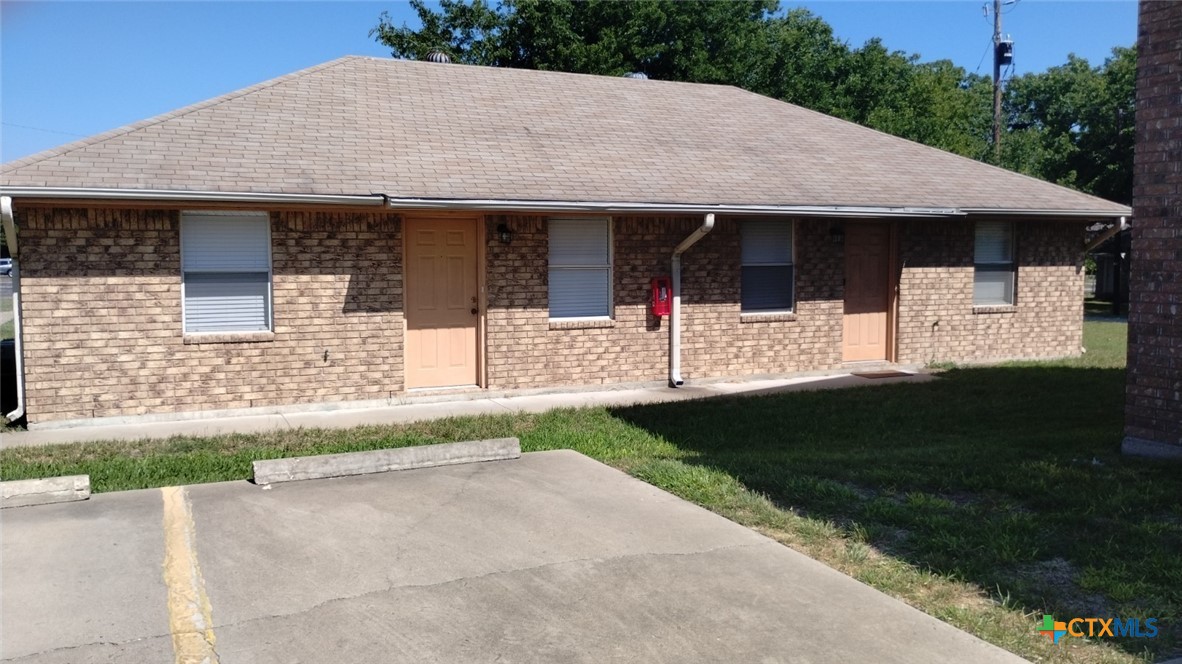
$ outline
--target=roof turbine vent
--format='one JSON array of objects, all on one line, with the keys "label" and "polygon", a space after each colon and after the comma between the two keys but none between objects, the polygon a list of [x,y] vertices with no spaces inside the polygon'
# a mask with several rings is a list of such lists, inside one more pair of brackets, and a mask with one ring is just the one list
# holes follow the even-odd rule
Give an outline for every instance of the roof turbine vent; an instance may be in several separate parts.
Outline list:
[{"label": "roof turbine vent", "polygon": [[452,61],[450,56],[442,50],[434,49],[429,51],[424,58],[425,61],[436,63],[451,63]]},{"label": "roof turbine vent", "polygon": [[641,72],[630,72],[623,75],[625,78],[641,80],[646,80],[649,78],[645,73]]}]

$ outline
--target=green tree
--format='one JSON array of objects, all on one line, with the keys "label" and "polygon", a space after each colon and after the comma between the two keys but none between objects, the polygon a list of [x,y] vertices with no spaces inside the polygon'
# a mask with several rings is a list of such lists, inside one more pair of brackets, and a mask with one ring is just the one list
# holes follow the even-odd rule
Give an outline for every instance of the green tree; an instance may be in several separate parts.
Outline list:
[{"label": "green tree", "polygon": [[991,112],[992,83],[988,77],[970,74],[947,59],[933,62],[917,64],[910,82],[909,91],[911,118],[910,126],[899,135],[971,158],[984,159],[989,153],[992,117]]},{"label": "green tree", "polygon": [[990,120],[989,105],[990,84],[988,78],[971,75],[948,60],[920,63],[917,55],[909,55],[899,51],[888,51],[878,39],[872,39],[862,47],[851,52],[842,64],[845,69],[838,78],[836,95],[837,105],[830,111],[835,115],[889,133],[969,157],[980,158],[986,154]]},{"label": "green tree", "polygon": [[748,89],[761,94],[830,114],[842,105],[838,88],[846,69],[845,63],[851,54],[848,46],[834,37],[831,26],[805,9],[791,9],[784,16],[770,17],[762,27],[763,40],[749,45],[755,54]]},{"label": "green tree", "polygon": [[1011,81],[1004,96],[1008,132],[1003,138],[1003,166],[1126,204],[1131,201],[1135,102],[1135,49],[1118,47],[1102,66],[1093,67],[1084,59],[1070,54],[1067,63],[1040,73],[1026,74]]},{"label": "green tree", "polygon": [[428,7],[423,0],[410,0],[423,27],[418,30],[392,24],[388,12],[381,13],[378,25],[370,31],[370,36],[389,47],[394,57],[421,60],[432,50],[443,50],[456,61],[467,64],[493,66],[504,64],[498,50],[505,24],[505,13],[495,9],[482,0],[474,0],[470,3],[453,0],[440,0],[441,12],[437,13]]},{"label": "green tree", "polygon": [[740,83],[752,81],[758,51],[749,44],[763,40],[765,21],[777,8],[776,0],[745,0],[741,2],[678,2],[671,0],[641,0],[632,2],[553,0],[507,0],[494,8],[480,0],[470,4],[449,0],[440,3],[440,12],[433,11],[421,0],[411,0],[423,27],[417,30],[392,25],[386,13],[370,34],[390,48],[395,57],[421,58],[432,49],[442,49],[461,63],[611,75],[640,71],[658,79],[714,83]]}]

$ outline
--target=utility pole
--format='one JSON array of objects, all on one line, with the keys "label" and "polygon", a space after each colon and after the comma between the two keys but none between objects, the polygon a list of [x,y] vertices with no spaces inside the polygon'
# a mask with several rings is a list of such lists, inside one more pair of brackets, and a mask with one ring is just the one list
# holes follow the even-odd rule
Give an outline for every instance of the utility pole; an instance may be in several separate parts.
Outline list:
[{"label": "utility pole", "polygon": [[993,0],[994,31],[993,38],[994,63],[993,72],[993,142],[995,162],[1000,163],[1001,151],[1001,64],[1002,55],[1001,50],[1002,28],[1001,9],[1003,0]]}]

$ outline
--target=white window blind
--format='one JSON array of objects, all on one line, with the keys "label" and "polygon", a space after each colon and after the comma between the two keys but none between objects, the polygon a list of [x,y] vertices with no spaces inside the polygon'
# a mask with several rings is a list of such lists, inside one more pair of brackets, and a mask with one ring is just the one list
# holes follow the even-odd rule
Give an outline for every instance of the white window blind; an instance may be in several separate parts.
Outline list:
[{"label": "white window blind", "polygon": [[1014,301],[1014,283],[1015,277],[1014,254],[1014,228],[1011,222],[977,222],[975,228],[974,265],[974,305],[1011,305]]},{"label": "white window blind", "polygon": [[185,332],[235,332],[266,331],[271,329],[270,223],[267,214],[237,213],[184,213],[181,224],[181,239]]},{"label": "white window blind", "polygon": [[791,311],[794,303],[793,227],[791,221],[745,221],[740,224],[741,254],[741,312]]},{"label": "white window blind", "polygon": [[595,218],[591,219],[554,219],[549,221],[549,315],[551,319],[611,317],[611,281],[610,219]]}]

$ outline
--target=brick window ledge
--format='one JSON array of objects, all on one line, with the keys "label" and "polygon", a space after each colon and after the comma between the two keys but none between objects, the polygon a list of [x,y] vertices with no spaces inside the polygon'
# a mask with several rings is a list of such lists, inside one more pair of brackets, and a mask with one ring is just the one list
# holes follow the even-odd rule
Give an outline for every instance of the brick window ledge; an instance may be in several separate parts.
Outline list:
[{"label": "brick window ledge", "polygon": [[252,343],[273,342],[276,337],[275,333],[270,331],[262,331],[258,332],[222,333],[189,333],[184,335],[183,340],[184,345],[207,344]]},{"label": "brick window ledge", "polygon": [[797,320],[797,314],[792,312],[782,312],[780,313],[741,313],[740,318],[740,323],[780,322],[789,322]]},{"label": "brick window ledge", "polygon": [[615,321],[611,319],[590,319],[580,320],[577,319],[573,320],[549,320],[549,330],[571,330],[584,329],[611,328],[615,326]]},{"label": "brick window ledge", "polygon": [[1011,314],[1015,313],[1019,310],[1016,305],[990,305],[986,306],[973,306],[973,314]]}]

